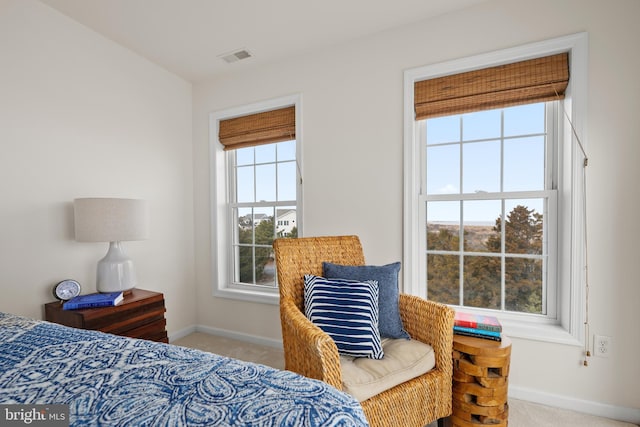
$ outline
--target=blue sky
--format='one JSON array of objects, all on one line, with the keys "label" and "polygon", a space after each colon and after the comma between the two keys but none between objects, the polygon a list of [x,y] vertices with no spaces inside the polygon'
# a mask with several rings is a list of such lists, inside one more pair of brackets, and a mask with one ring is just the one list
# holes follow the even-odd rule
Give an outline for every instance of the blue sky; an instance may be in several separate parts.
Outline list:
[{"label": "blue sky", "polygon": [[[544,152],[545,111],[543,103],[512,107],[504,109],[503,121],[501,110],[491,110],[461,115],[441,117],[427,120],[426,130],[427,170],[427,193],[431,195],[469,193],[527,191],[544,189]],[[500,201],[464,201],[464,222],[493,223],[501,211]],[[457,222],[460,218],[460,206],[459,202],[440,201],[428,203],[428,222]],[[507,213],[520,203],[543,213],[542,199],[507,200],[505,208]],[[501,159],[504,155],[504,169],[501,171]],[[501,135],[504,135],[504,147],[501,146]]]},{"label": "blue sky", "polygon": [[[295,200],[296,196],[296,166],[295,141],[288,141],[275,144],[269,144],[257,146],[252,149],[243,149],[237,150],[238,180],[238,202],[270,201],[283,200]],[[254,194],[254,168],[240,166],[253,164],[255,154],[255,197]],[[277,177],[277,186],[275,185]]]}]

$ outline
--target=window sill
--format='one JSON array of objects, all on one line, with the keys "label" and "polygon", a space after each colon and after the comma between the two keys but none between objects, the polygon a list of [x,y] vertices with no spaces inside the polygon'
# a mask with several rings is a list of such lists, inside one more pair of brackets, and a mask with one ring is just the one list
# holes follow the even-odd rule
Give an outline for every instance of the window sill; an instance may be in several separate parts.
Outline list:
[{"label": "window sill", "polygon": [[217,289],[219,288],[214,288],[213,295],[217,297],[232,299],[237,300],[254,302],[266,304],[277,305],[279,304],[279,296],[277,293],[254,291],[256,290],[249,290],[229,288]]},{"label": "window sill", "polygon": [[576,346],[584,345],[572,335],[563,327],[559,325],[549,325],[534,323],[529,323],[520,321],[506,320],[500,320],[503,328],[503,333],[511,338],[515,338],[552,343]]}]

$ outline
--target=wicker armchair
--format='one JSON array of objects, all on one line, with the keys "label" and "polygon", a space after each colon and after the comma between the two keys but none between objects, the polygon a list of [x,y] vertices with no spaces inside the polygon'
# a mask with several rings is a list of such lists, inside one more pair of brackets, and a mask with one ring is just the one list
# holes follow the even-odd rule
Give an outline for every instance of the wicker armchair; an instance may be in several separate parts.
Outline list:
[{"label": "wicker armchair", "polygon": [[[364,265],[364,255],[358,236],[337,236],[290,239],[277,239],[273,245],[275,254],[280,296],[280,312],[285,360],[285,368],[311,378],[319,379],[342,390],[342,374],[337,347],[331,338],[305,317],[303,308],[304,274],[322,275],[322,261],[348,265]],[[412,338],[431,345],[434,349],[436,363],[435,368],[425,374],[403,383],[361,402],[365,414],[371,426],[411,426],[422,427],[434,421],[450,415],[452,411],[452,349],[454,312],[448,306],[401,293],[399,303],[404,327]]]}]

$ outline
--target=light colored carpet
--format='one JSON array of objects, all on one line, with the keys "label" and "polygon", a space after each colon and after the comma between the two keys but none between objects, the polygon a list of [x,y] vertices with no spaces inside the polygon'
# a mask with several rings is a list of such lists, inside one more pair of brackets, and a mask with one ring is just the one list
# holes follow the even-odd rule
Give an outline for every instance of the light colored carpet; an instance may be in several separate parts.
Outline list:
[{"label": "light colored carpet", "polygon": [[198,349],[225,356],[270,366],[279,369],[284,369],[284,354],[282,349],[259,345],[251,343],[208,334],[196,332],[178,340],[170,342],[171,344]]},{"label": "light colored carpet", "polygon": [[[633,424],[617,421],[576,412],[513,399],[509,399],[509,427],[633,427]],[[262,364],[284,370],[284,357],[282,349],[275,348],[202,333],[194,333],[171,343],[181,346],[198,349],[238,359]],[[427,427],[435,426],[435,423]]]},{"label": "light colored carpet", "polygon": [[636,425],[628,423],[562,409],[554,408],[548,406],[512,399],[509,402],[509,425],[516,427],[520,426],[524,427],[535,426],[564,427],[631,427]]}]

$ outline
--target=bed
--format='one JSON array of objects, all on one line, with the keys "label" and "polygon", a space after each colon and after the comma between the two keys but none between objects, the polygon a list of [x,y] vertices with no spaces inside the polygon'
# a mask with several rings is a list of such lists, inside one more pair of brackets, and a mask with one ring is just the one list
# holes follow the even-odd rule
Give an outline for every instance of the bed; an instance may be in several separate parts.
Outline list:
[{"label": "bed", "polygon": [[354,398],[324,383],[289,372],[183,347],[77,329],[0,312],[0,404],[68,404],[71,425],[131,426],[136,425],[161,426],[368,426],[361,408]]}]

